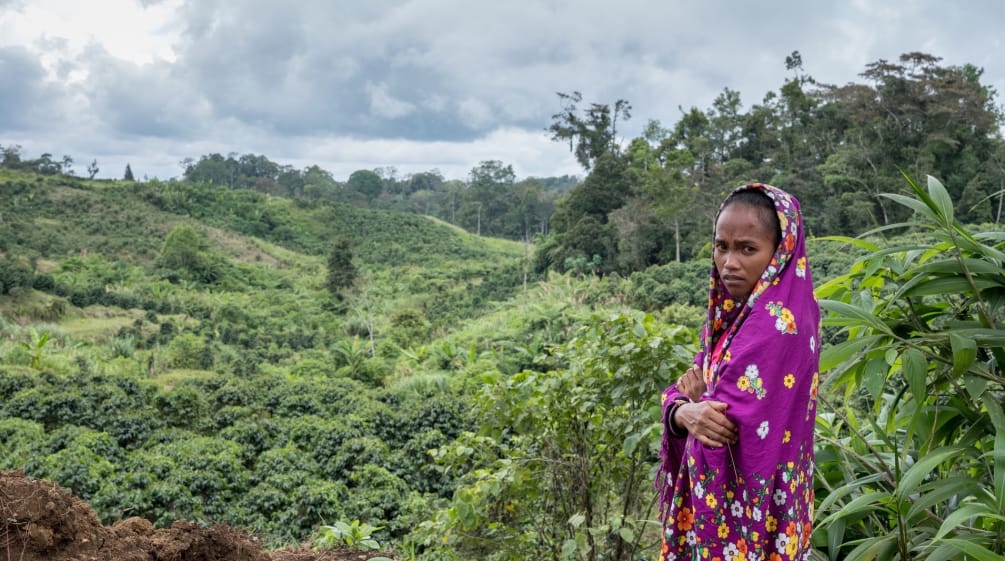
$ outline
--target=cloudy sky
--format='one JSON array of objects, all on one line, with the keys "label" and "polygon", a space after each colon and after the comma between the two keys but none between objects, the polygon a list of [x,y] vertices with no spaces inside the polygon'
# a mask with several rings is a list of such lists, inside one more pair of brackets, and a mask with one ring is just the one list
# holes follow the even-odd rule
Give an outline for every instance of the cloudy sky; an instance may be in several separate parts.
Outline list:
[{"label": "cloudy sky", "polygon": [[806,72],[821,81],[840,84],[856,80],[866,64],[916,50],[943,57],[945,65],[971,63],[985,68],[985,81],[1005,93],[1005,4],[994,0],[963,2],[852,0],[838,2],[713,0],[502,0],[0,0],[0,145],[20,144],[28,157],[71,155],[79,175],[96,158],[103,177],[120,177],[127,161],[138,177],[179,177],[181,159],[212,153],[254,153],[300,168],[317,163],[342,181],[354,170],[394,166],[401,175],[438,168],[446,177],[462,179],[480,161],[494,159],[512,165],[519,177],[582,173],[565,146],[550,141],[544,130],[560,107],[556,92],[581,91],[585,100],[612,103],[621,97],[633,103],[633,118],[620,129],[625,138],[636,136],[649,118],[671,125],[678,119],[680,106],[706,108],[725,86],[739,91],[747,108],[787,78],[783,59],[794,50],[801,51]]}]

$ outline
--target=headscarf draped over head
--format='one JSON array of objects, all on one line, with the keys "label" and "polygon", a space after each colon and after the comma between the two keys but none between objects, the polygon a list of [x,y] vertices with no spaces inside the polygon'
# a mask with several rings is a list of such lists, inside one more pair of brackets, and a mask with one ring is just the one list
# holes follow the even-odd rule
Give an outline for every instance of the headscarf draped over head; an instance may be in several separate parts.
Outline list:
[{"label": "headscarf draped over head", "polygon": [[[739,427],[738,443],[720,448],[708,448],[689,435],[678,438],[665,426],[660,471],[656,482],[664,525],[663,559],[736,558],[769,560],[774,552],[784,560],[808,557],[813,503],[813,438],[819,370],[820,314],[805,253],[805,234],[798,201],[786,192],[766,184],[749,184],[735,190],[758,189],[770,198],[777,212],[781,240],[760,279],[744,303],[733,300],[713,264],[711,272],[708,314],[695,364],[701,367],[708,389],[703,399],[727,403],[726,415]],[[673,385],[663,393],[664,421],[670,409],[689,399]]]}]

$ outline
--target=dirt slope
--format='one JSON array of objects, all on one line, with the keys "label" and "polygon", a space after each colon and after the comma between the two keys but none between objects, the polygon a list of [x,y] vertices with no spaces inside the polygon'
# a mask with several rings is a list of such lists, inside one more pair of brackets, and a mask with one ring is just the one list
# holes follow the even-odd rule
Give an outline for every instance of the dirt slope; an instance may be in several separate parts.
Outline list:
[{"label": "dirt slope", "polygon": [[52,482],[26,479],[21,471],[0,471],[0,561],[89,561],[93,560],[146,561],[361,561],[378,556],[393,557],[389,554],[365,553],[349,550],[314,552],[307,547],[294,550],[267,552],[249,535],[223,524],[201,527],[186,521],[176,522],[170,529],[155,529],[149,521],[136,517],[119,521],[110,526],[103,526],[92,508],[86,503]]}]

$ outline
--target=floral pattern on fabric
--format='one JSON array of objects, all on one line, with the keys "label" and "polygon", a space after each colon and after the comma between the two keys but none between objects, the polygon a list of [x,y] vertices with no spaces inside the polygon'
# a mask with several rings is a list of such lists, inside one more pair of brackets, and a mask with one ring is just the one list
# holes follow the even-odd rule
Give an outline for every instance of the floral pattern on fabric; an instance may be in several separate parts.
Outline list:
[{"label": "floral pattern on fabric", "polygon": [[[701,351],[695,359],[708,385],[707,398],[728,404],[726,413],[739,427],[738,443],[722,448],[708,448],[689,435],[678,438],[665,429],[660,474],[656,481],[665,533],[661,560],[791,561],[809,558],[813,497],[813,433],[819,377],[819,307],[813,294],[812,277],[805,255],[805,235],[797,201],[782,190],[763,184],[750,184],[740,189],[760,189],[773,200],[779,219],[781,241],[762,276],[745,302],[732,299],[713,266],[711,272],[708,315],[701,337]],[[664,392],[665,408],[684,397],[674,384]]]}]

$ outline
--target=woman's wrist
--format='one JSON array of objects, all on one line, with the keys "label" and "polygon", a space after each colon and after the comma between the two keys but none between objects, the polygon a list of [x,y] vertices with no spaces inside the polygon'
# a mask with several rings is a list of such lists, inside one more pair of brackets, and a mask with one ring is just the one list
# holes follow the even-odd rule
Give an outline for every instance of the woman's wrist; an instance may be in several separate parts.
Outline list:
[{"label": "woman's wrist", "polygon": [[690,404],[691,402],[685,398],[675,400],[675,404],[670,407],[667,416],[666,423],[668,431],[671,435],[677,438],[683,438],[688,435],[688,431],[676,422],[676,415],[683,407]]}]

